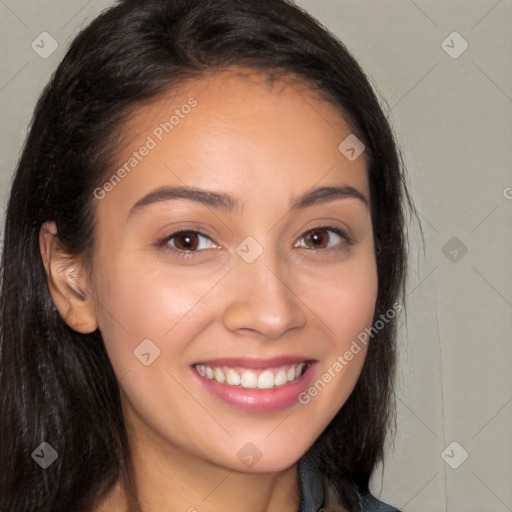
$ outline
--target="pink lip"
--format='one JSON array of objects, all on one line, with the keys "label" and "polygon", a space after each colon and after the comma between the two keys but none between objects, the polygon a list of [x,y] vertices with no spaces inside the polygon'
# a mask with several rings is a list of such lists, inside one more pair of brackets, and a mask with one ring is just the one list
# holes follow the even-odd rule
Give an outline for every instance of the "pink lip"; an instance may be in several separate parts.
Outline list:
[{"label": "pink lip", "polygon": [[200,375],[195,367],[191,368],[195,379],[211,393],[223,401],[240,409],[250,412],[269,412],[281,410],[296,404],[299,395],[309,387],[315,373],[316,362],[302,358],[287,359],[279,358],[278,359],[266,360],[263,366],[262,360],[252,360],[254,366],[247,366],[248,359],[221,359],[208,361],[208,365],[215,366],[238,366],[233,363],[242,363],[238,365],[247,368],[273,367],[282,365],[299,363],[305,361],[311,362],[304,373],[296,380],[276,388],[266,389],[246,389],[239,386],[233,386],[216,382]]}]

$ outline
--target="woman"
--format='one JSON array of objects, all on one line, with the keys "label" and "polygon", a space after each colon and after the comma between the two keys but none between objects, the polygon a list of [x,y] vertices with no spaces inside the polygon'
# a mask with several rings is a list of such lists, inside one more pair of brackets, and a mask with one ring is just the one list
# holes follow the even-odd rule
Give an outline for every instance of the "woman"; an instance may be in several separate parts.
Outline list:
[{"label": "woman", "polygon": [[1,302],[1,362],[0,511],[216,511],[231,508],[244,511],[397,510],[372,496],[367,484],[380,459],[393,408],[396,314],[402,308],[406,255],[403,210],[409,201],[393,134],[365,75],[341,42],[299,7],[282,0],[125,0],[102,14],[77,36],[38,102],[12,186],[6,215]]}]

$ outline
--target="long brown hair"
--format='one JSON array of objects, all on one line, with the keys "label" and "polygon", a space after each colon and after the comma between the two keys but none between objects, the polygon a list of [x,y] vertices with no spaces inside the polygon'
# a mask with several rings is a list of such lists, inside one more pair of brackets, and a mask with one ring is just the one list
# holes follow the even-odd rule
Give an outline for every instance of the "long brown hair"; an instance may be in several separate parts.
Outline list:
[{"label": "long brown hair", "polygon": [[[406,242],[404,226],[405,206],[413,207],[405,186],[403,165],[392,130],[366,75],[344,45],[314,18],[288,0],[124,0],[101,14],[78,34],[39,99],[15,174],[6,213],[4,246],[2,250],[0,394],[0,508],[3,512],[56,511],[90,512],[101,496],[130,473],[129,449],[122,412],[118,384],[99,331],[84,335],[68,328],[51,300],[39,251],[38,234],[44,221],[56,221],[60,241],[71,254],[90,254],[94,236],[94,189],[102,184],[114,160],[117,130],[138,104],[178,85],[183,80],[234,64],[297,76],[338,108],[366,149],[379,286],[374,321],[405,296]],[[373,335],[358,383],[343,407],[308,452],[319,469],[341,488],[348,507],[353,508],[368,489],[370,475],[383,456],[384,441],[393,411],[396,322],[394,317]],[[44,470],[30,456],[45,441],[59,454],[54,463]]]}]

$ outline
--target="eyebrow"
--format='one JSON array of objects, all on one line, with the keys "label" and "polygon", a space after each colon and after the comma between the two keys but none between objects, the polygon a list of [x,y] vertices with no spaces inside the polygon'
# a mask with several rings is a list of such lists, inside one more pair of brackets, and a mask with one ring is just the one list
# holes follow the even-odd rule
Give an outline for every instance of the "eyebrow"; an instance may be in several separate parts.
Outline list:
[{"label": "eyebrow", "polygon": [[[128,218],[150,205],[161,202],[182,199],[189,200],[217,209],[228,211],[233,211],[238,209],[240,205],[239,200],[225,192],[214,191],[188,186],[163,186],[149,193],[136,202],[130,211]],[[292,198],[291,205],[291,210],[303,209],[313,205],[321,204],[335,200],[350,198],[354,198],[360,200],[368,209],[369,203],[367,198],[362,192],[351,186],[326,186],[310,189],[297,198]]]}]

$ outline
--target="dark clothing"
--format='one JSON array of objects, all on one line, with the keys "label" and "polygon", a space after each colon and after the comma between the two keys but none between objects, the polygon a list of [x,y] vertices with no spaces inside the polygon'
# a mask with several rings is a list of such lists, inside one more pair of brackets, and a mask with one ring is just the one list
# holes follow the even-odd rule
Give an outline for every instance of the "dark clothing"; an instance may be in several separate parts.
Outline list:
[{"label": "dark clothing", "polygon": [[[345,510],[342,505],[333,486],[324,475],[322,475],[312,463],[306,455],[298,461],[298,479],[301,498],[301,503],[299,512],[324,512],[340,512]],[[399,510],[378,500],[370,493],[360,495],[361,499],[361,508],[356,507],[352,512],[400,512]]]}]

